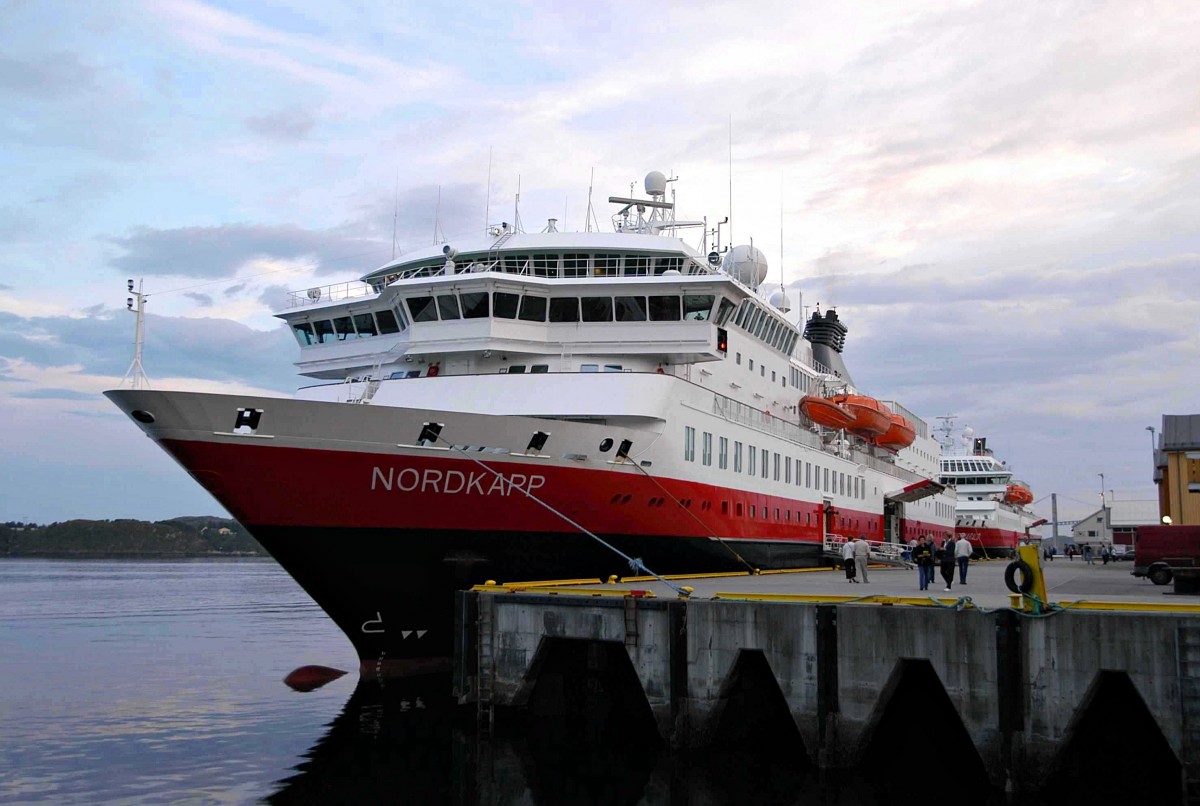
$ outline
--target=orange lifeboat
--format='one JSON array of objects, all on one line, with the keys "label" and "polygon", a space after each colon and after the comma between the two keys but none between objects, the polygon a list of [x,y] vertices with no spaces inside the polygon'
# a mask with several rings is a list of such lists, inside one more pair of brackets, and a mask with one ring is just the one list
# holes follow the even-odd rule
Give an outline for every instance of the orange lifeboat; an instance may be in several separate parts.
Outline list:
[{"label": "orange lifeboat", "polygon": [[830,399],[811,395],[802,397],[800,404],[800,411],[815,423],[831,428],[840,429],[849,427],[855,420],[854,415],[846,408]]},{"label": "orange lifeboat", "polygon": [[1018,505],[1027,505],[1033,501],[1033,494],[1028,488],[1019,484],[1011,484],[1007,486],[1007,490],[1004,501]]},{"label": "orange lifeboat", "polygon": [[890,427],[884,434],[877,439],[876,444],[889,450],[898,451],[911,445],[915,440],[915,429],[912,423],[904,417],[898,414],[892,414]]},{"label": "orange lifeboat", "polygon": [[833,398],[834,402],[839,404],[851,412],[854,418],[853,423],[847,427],[854,433],[867,438],[877,437],[886,433],[892,427],[892,412],[878,400],[866,396],[856,395],[840,395]]}]

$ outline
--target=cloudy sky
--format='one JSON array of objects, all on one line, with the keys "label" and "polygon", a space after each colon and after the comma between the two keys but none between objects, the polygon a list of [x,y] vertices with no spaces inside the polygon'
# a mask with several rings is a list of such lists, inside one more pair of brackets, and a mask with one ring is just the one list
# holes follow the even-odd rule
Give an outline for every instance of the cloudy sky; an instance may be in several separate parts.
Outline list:
[{"label": "cloudy sky", "polygon": [[1162,413],[1198,413],[1200,290],[1200,5],[1186,2],[702,3],[578,7],[563,2],[349,3],[290,1],[109,0],[104,3],[0,0],[0,412],[0,520],[176,516],[222,510],[99,395],[119,383],[132,355],[133,317],[124,310],[126,277],[143,278],[150,294],[145,365],[155,387],[291,392],[297,347],[269,314],[289,289],[353,279],[391,257],[394,212],[400,251],[429,246],[440,187],[442,230],[452,238],[481,232],[490,188],[493,218],[506,217],[519,181],[528,230],[553,217],[582,230],[592,169],[598,198],[625,192],[652,168],[677,175],[681,216],[716,220],[729,213],[731,177],[734,238],[763,248],[779,281],[809,304],[836,305],[850,328],[846,357],[858,383],[927,417],[953,412],[990,442],[1032,486],[1044,514],[1055,491],[1066,519],[1098,507],[1101,482],[1118,498],[1152,498],[1149,426],[1159,427]]}]

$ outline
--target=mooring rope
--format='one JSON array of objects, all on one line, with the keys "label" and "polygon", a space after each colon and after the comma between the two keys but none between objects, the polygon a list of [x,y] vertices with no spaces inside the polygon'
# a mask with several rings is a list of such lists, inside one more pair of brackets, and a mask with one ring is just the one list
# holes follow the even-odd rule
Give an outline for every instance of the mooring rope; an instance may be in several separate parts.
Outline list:
[{"label": "mooring rope", "polygon": [[[674,584],[645,565],[641,558],[635,558],[630,556],[601,538],[563,513],[522,487],[515,487],[528,498],[571,525],[583,533],[626,560],[632,572],[636,574],[643,573],[653,577],[673,590],[681,597],[687,598],[691,592]],[[501,479],[502,485],[505,479],[501,472],[493,469],[475,457],[457,447],[443,437],[438,433],[436,439],[446,443],[450,449],[462,455],[488,472]]]}]

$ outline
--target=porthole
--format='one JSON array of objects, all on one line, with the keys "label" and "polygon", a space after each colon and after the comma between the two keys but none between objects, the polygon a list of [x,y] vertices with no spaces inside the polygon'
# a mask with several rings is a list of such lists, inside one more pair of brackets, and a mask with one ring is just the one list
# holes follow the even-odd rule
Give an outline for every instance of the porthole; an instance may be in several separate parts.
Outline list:
[{"label": "porthole", "polygon": [[152,424],[155,422],[155,418],[150,412],[142,410],[135,410],[130,413],[130,415],[133,419],[144,424]]},{"label": "porthole", "polygon": [[614,444],[614,440],[610,438],[606,438],[602,440],[599,446],[600,453],[607,452],[612,449]]}]

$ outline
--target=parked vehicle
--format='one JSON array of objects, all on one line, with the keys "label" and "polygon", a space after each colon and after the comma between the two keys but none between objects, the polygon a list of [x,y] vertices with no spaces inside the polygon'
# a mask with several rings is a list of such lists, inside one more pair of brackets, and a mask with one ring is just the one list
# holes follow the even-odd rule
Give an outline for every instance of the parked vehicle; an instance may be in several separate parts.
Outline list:
[{"label": "parked vehicle", "polygon": [[1139,527],[1135,548],[1133,576],[1149,578],[1155,585],[1167,585],[1176,577],[1200,577],[1200,526],[1145,526]]}]

